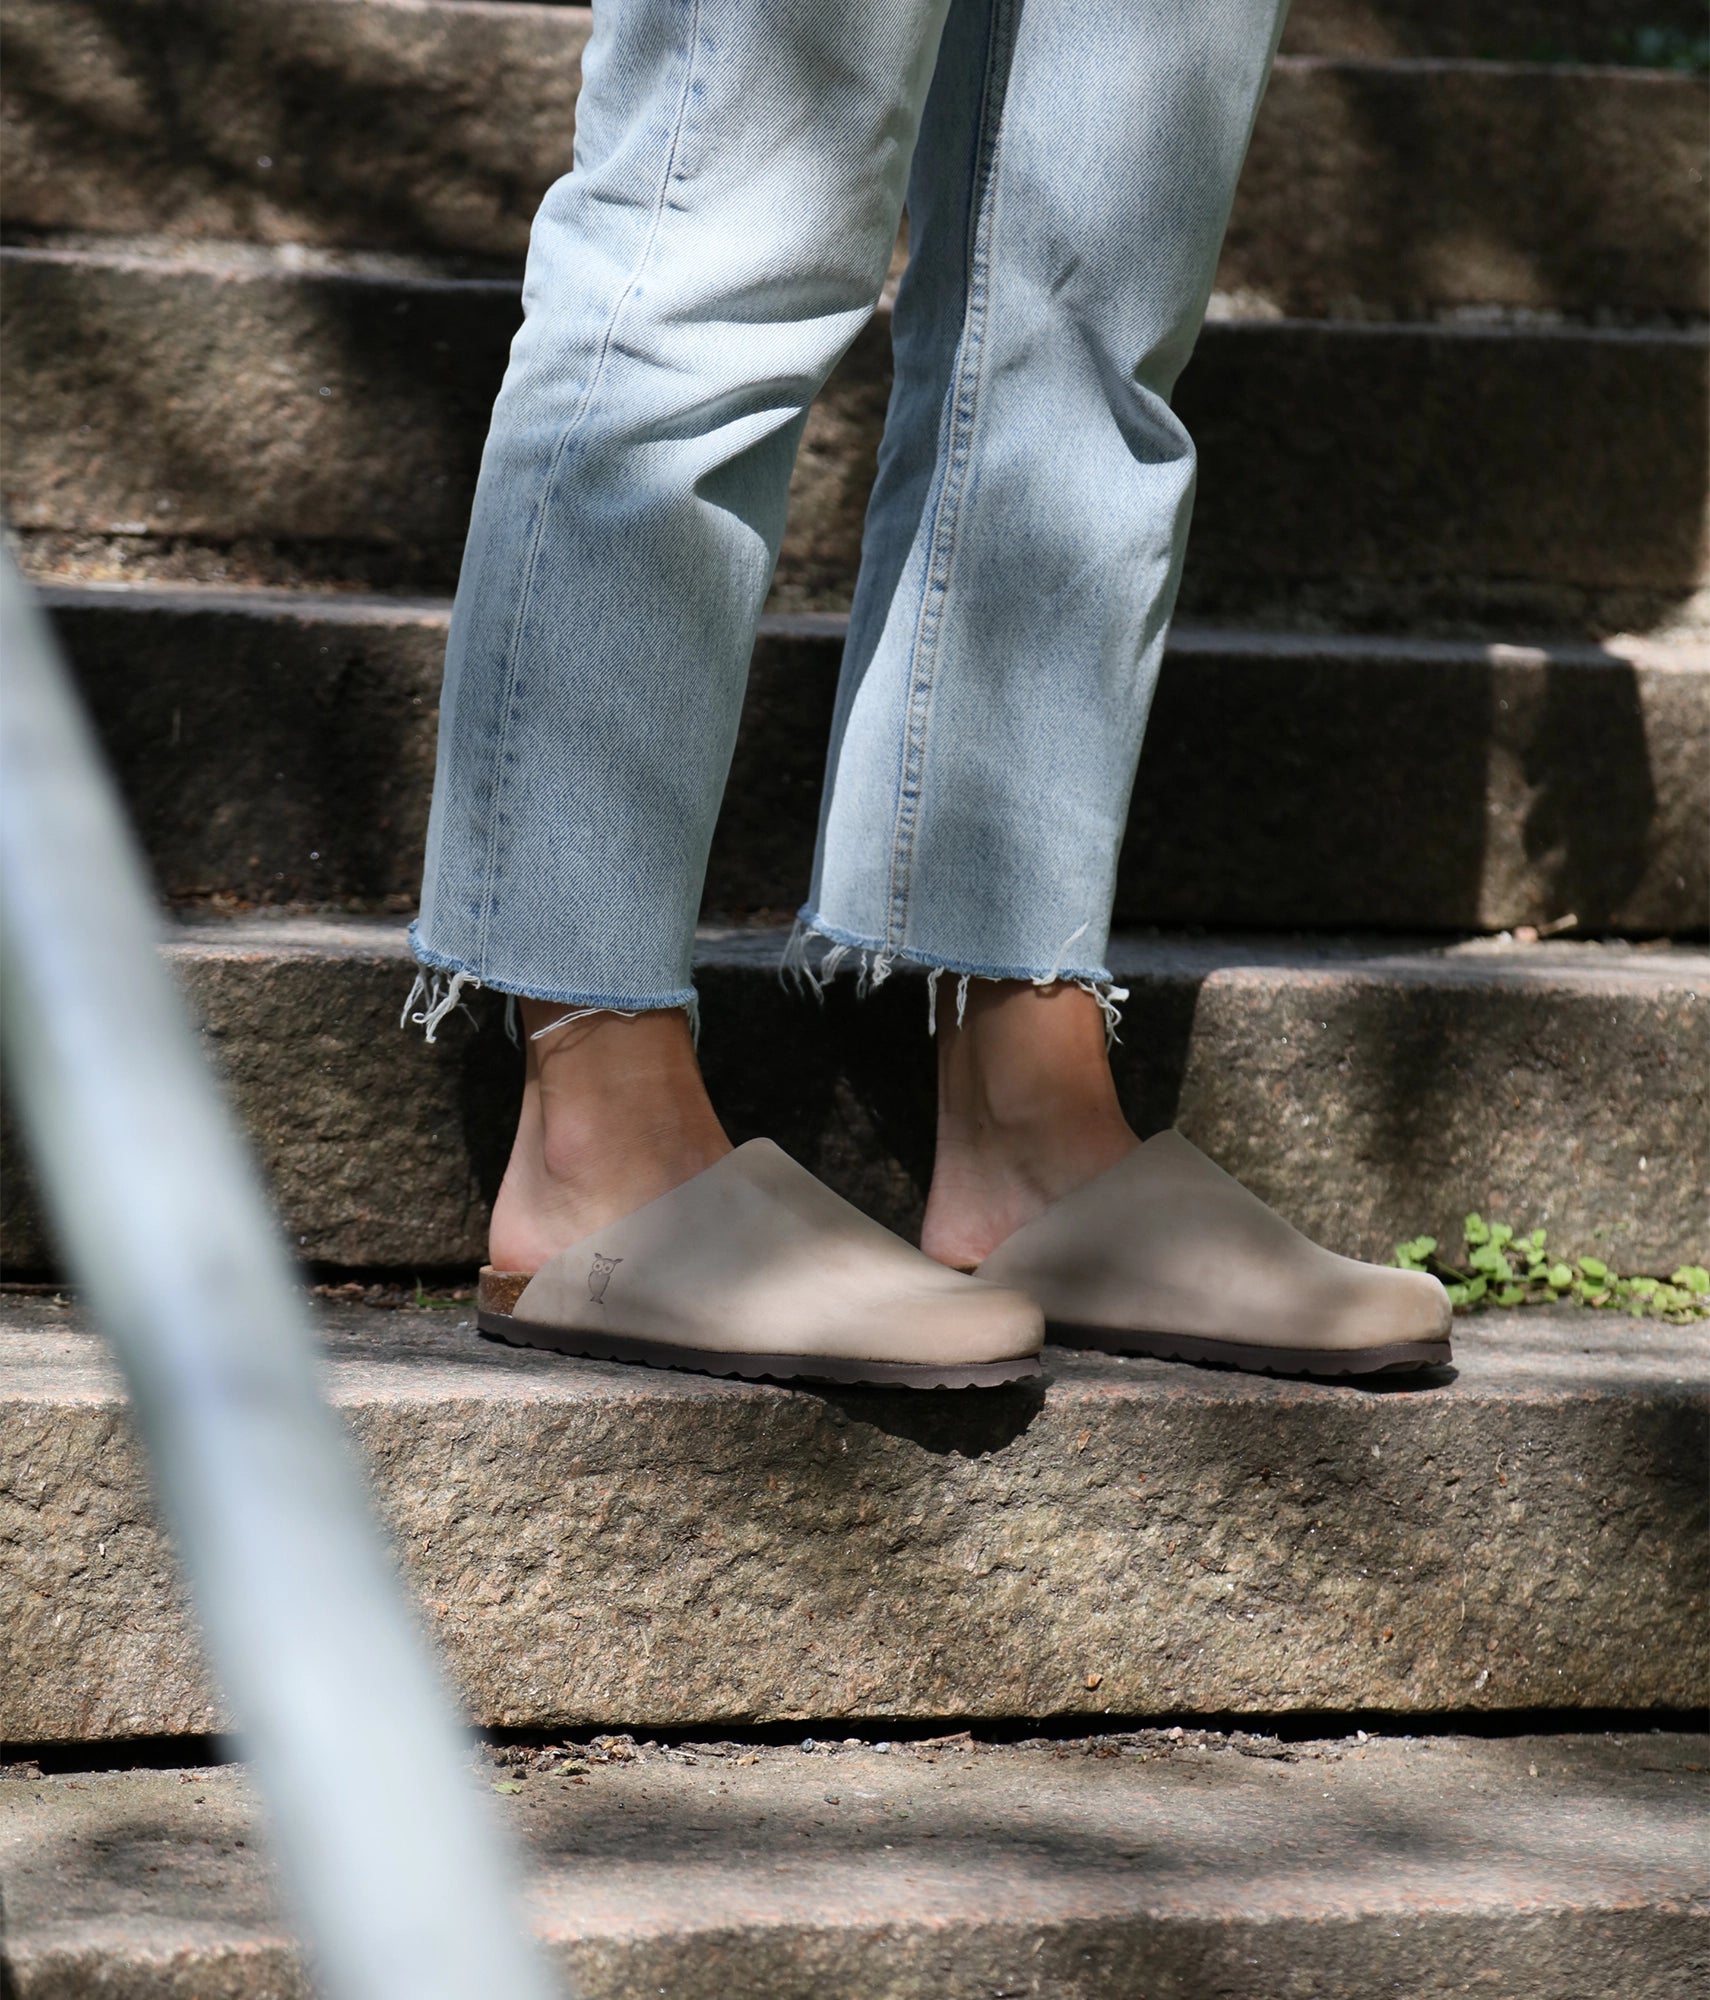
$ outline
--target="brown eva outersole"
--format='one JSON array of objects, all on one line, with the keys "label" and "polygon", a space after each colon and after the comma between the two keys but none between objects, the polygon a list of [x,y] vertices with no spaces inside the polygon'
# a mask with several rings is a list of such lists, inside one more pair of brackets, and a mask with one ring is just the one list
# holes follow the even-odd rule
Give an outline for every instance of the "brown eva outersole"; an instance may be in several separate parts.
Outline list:
[{"label": "brown eva outersole", "polygon": [[618,1334],[555,1328],[518,1320],[510,1313],[480,1310],[476,1319],[482,1335],[514,1346],[543,1349],[573,1356],[748,1379],[782,1382],[815,1381],[839,1384],[938,1389],[994,1387],[1033,1377],[1041,1372],[1037,1355],[981,1364],[897,1363],[825,1356],[704,1350]]},{"label": "brown eva outersole", "polygon": [[1448,1339],[1406,1342],[1349,1350],[1277,1347],[1161,1332],[1051,1323],[1047,1327],[1047,1340],[1064,1347],[1123,1355],[1144,1356],[1279,1375],[1302,1375],[1326,1378],[1414,1372],[1452,1362],[1452,1345]]}]

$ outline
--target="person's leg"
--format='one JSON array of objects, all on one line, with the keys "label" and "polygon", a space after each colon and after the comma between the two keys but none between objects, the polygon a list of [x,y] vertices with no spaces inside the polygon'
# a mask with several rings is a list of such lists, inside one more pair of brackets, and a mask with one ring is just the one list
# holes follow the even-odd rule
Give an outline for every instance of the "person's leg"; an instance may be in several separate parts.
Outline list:
[{"label": "person's leg", "polygon": [[531,1060],[517,1141],[493,1222],[493,1261],[516,1271],[693,1175],[728,1148],[700,1081],[690,1034],[692,940],[711,832],[728,769],[754,632],[782,534],[785,494],[808,403],[873,307],[885,277],[946,0],[888,0],[849,9],[800,0],[603,0],[584,64],[573,173],[550,189],[533,229],[519,330],[483,460],[448,651],[423,901],[411,938],[425,971],[408,1012],[431,1033],[469,983],[524,997]]},{"label": "person's leg", "polygon": [[939,1027],[937,1151],[920,1244],[927,1254],[956,1269],[971,1271],[1011,1235],[1081,1184],[1117,1163],[1140,1143],[1119,1103],[1108,1059],[1106,1022],[1097,1000],[1074,984],[972,980],[967,991],[964,1020]]},{"label": "person's leg", "polygon": [[592,1014],[534,1040],[566,1011],[557,1005],[526,1000],[521,1003],[527,1065],[519,1123],[489,1228],[489,1263],[504,1272],[534,1272],[561,1247],[592,1234],[701,1172],[732,1149],[704,1089],[684,1011],[651,1009],[629,1016],[607,1012]]},{"label": "person's leg", "polygon": [[870,978],[904,959],[958,976],[955,1008],[940,993],[940,1150],[923,1242],[942,1261],[969,1266],[1070,1188],[1106,1169],[1137,1143],[1118,1107],[1104,1048],[1114,998],[1104,953],[1129,794],[1180,570],[1194,483],[1194,446],[1168,404],[1205,312],[1237,177],[1280,29],[1283,0],[1212,0],[1190,9],[1151,0],[955,0],[910,181],[911,259],[895,308],[896,379],[845,658],[805,935],[864,956]]}]

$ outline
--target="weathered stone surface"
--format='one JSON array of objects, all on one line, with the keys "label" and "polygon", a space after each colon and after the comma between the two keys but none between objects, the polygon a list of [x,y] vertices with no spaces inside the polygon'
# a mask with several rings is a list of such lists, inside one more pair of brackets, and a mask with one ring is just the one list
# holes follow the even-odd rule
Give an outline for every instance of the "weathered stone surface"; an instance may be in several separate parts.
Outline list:
[{"label": "weathered stone surface", "polygon": [[[498,1812],[525,1855],[533,1922],[587,2000],[729,2000],[988,2000],[993,1993],[1132,2000],[1137,1966],[1161,2000],[1369,1999],[1376,1992],[1439,2000],[1487,1989],[1510,2000],[1677,2000],[1701,1967],[1710,1886],[1693,1815],[1703,1813],[1702,1739],[1679,1734],[1563,1739],[1333,1739],[1296,1745],[1196,1733],[1178,1742],[1149,1733],[1046,1744],[743,1749],[739,1744],[650,1749],[575,1777],[527,1776]],[[309,2000],[282,1915],[249,1775],[232,1766],[0,1782],[9,1930],[0,1957],[20,2000],[64,2000],[96,1990],[132,2000]]]},{"label": "weathered stone surface", "polygon": [[[369,1462],[377,1505],[467,1710],[481,1724],[544,1728],[916,1717],[1699,1707],[1710,1692],[1704,1465],[1710,1438],[1710,1333],[1568,1312],[1461,1324],[1455,1365],[1419,1388],[1369,1391],[1050,1351],[1047,1383],[973,1396],[773,1389],[528,1353],[482,1343],[458,1314],[331,1313],[328,1388]],[[0,1324],[1,1741],[44,1742],[207,1731],[220,1725],[106,1352],[63,1308],[12,1299]]]},{"label": "weathered stone surface", "polygon": [[433,251],[520,264],[534,207],[550,181],[570,169],[580,58],[592,24],[588,8],[361,0],[130,0],[120,15],[91,0],[16,0],[4,24],[5,213],[13,226]]},{"label": "weathered stone surface", "polygon": [[[7,16],[0,152],[11,227],[411,250],[519,266],[540,195],[571,163],[575,95],[590,18],[586,8],[342,0],[143,0],[118,20],[72,0],[14,0]],[[1527,308],[1704,311],[1703,91],[1692,79],[1649,73],[1299,61],[1278,63],[1246,166],[1218,283],[1281,312],[1409,312],[1470,302]]]},{"label": "weathered stone surface", "polygon": [[1287,51],[1325,56],[1412,57],[1547,62],[1656,62],[1670,49],[1683,53],[1704,38],[1703,12],[1694,0],[1293,0],[1281,45]]},{"label": "weathered stone surface", "polygon": [[[1681,441],[1707,429],[1706,345],[1698,334],[1357,326],[1295,322],[1268,329],[1260,322],[1209,327],[1175,400],[1200,449],[1202,475],[1193,524],[1194,574],[1183,595],[1189,609],[1237,599],[1249,579],[1308,584],[1345,576],[1530,578],[1604,589],[1641,585],[1684,593],[1705,568],[1704,455]],[[1622,410],[1619,451],[1592,442],[1592,412]],[[1568,413],[1579,397],[1589,398],[1582,422]]]},{"label": "weathered stone surface", "polygon": [[1710,740],[1710,649],[1617,641],[1591,648],[1226,633],[1178,629],[1150,718],[1117,892],[1121,922],[1492,931],[1577,917],[1582,931],[1700,931],[1710,912],[1710,863],[1703,836]]},{"label": "weathered stone surface", "polygon": [[100,587],[43,593],[59,639],[164,897],[179,902],[228,896],[252,902],[387,906],[413,901],[420,884],[449,603],[282,592],[216,593]]},{"label": "weathered stone surface", "polygon": [[532,212],[547,184],[570,168],[581,55],[591,26],[587,8],[468,4],[396,4],[396,0],[132,0],[121,17],[77,0],[18,0],[5,21],[5,211],[12,226],[430,251],[520,264]]},{"label": "weathered stone surface", "polygon": [[297,278],[244,260],[211,268],[135,258],[109,259],[13,252],[15,336],[9,340],[19,426],[7,500],[17,527],[66,525],[226,539],[248,534],[315,540],[376,541],[414,553],[424,568],[454,575],[481,445],[520,308],[510,282],[401,280],[323,273]]},{"label": "weathered stone surface", "polygon": [[1557,311],[1703,314],[1710,235],[1705,168],[1705,89],[1696,77],[1482,65],[1285,62],[1278,65],[1256,129],[1221,260],[1219,286],[1285,314],[1407,317],[1470,304]]},{"label": "weathered stone surface", "polygon": [[[1119,922],[1486,931],[1575,917],[1584,932],[1695,933],[1710,911],[1703,819],[1710,746],[1710,649],[1700,645],[1508,646],[1178,630],[1150,718],[1116,907]],[[167,898],[405,907],[419,888],[448,605],[259,593],[205,594],[141,588],[51,590],[46,600]],[[705,897],[708,913],[793,912],[806,891],[844,620],[771,618],[762,631]]]},{"label": "weathered stone surface", "polygon": [[[1131,1115],[1143,1133],[1173,1123],[1301,1227],[1339,1250],[1380,1258],[1421,1229],[1450,1240],[1471,1208],[1551,1230],[1563,1249],[1603,1248],[1623,1269],[1662,1270],[1703,1253],[1710,1152],[1710,961],[1702,951],[1594,946],[1413,945],[1368,941],[1126,937],[1113,941],[1111,965],[1130,991],[1116,1073]],[[490,995],[473,996],[484,1033],[459,1020],[431,1048],[397,1023],[414,968],[396,921],[275,918],[187,925],[167,945],[235,1109],[256,1148],[289,1238],[304,1258],[342,1266],[433,1268],[477,1263],[512,1128],[521,1072]],[[921,977],[905,968],[864,1002],[843,982],[820,1008],[779,985],[782,931],[706,931],[696,965],[705,1021],[702,1054],[714,1099],[734,1137],[770,1134],[856,1202],[905,1234],[917,1230],[932,1156],[933,1060]],[[17,1276],[48,1261],[21,1170],[3,1175],[5,1262]]]},{"label": "weathered stone surface", "polygon": [[[1368,622],[1388,591],[1428,584],[1446,607],[1530,603],[1567,622],[1582,597],[1625,593],[1630,625],[1661,622],[1704,576],[1706,342],[1700,333],[1281,323],[1211,324],[1177,398],[1201,448],[1202,474],[1183,606],[1202,615],[1288,605],[1302,593],[1365,592]],[[392,583],[447,588],[454,579],[478,457],[518,308],[515,289],[496,283],[289,272],[247,257],[212,264],[14,249],[4,254],[8,360],[6,503],[14,526],[37,534],[316,548],[360,575],[364,551],[382,553]],[[775,595],[782,608],[847,603],[889,380],[889,332],[882,312],[857,339],[811,413]]]}]

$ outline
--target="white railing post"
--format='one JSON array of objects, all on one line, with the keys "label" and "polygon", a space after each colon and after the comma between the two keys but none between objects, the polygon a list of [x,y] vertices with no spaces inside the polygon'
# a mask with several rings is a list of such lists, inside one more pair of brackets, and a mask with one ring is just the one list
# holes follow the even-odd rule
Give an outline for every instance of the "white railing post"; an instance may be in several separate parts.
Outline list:
[{"label": "white railing post", "polygon": [[0,556],[0,963],[7,1070],[46,1207],[72,1274],[124,1368],[135,1417],[223,1688],[270,1814],[273,1841],[319,1988],[339,2000],[543,2000],[556,1989],[519,1922],[516,1871],[488,1817],[461,1737],[371,1511],[352,1447],[319,1392],[309,1315],[248,1157],[219,1099],[158,950],[157,918],[142,866],[41,615],[10,561]]}]

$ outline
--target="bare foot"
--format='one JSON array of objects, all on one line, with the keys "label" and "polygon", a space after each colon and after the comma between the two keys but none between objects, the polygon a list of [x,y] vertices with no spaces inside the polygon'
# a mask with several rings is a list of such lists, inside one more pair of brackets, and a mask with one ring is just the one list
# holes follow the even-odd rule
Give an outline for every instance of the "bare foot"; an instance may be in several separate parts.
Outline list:
[{"label": "bare foot", "polygon": [[685,1015],[680,1009],[650,1011],[630,1017],[609,1013],[590,1015],[535,1041],[532,1034],[571,1011],[561,1004],[521,1001],[528,1065],[517,1135],[493,1211],[489,1240],[490,1263],[498,1270],[533,1273],[555,1253],[682,1184],[732,1149],[705,1092]]},{"label": "bare foot", "polygon": [[939,1099],[936,1159],[922,1233],[922,1248],[930,1257],[959,1269],[972,1269],[1018,1229],[1069,1192],[1115,1164],[1140,1143],[1120,1109],[1107,1060],[1104,1020],[1094,997],[1076,986],[971,981],[963,1024],[941,1022],[939,1029]]}]

